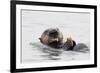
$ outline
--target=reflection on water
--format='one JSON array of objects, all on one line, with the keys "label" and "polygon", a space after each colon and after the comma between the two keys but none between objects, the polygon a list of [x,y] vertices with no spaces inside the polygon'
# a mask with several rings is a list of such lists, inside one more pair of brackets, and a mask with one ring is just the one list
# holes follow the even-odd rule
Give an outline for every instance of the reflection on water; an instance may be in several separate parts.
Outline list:
[{"label": "reflection on water", "polygon": [[[89,51],[88,47],[82,45],[82,47],[80,47],[78,44],[79,48],[76,46],[75,50],[73,51],[66,51],[62,49],[64,48],[58,49],[51,48],[42,44],[38,43],[31,43],[29,44],[33,47],[32,50],[34,53],[39,55],[41,57],[37,60],[41,59],[39,60],[43,59],[41,60],[75,60],[79,59],[80,60],[85,58],[86,59],[90,58],[89,57]],[[35,50],[41,51],[39,53],[35,53],[34,49]],[[76,48],[78,48],[78,49],[81,48],[81,51],[79,49],[79,52]],[[33,55],[34,58],[37,56]],[[82,48],[83,46],[84,48],[85,49]]]},{"label": "reflection on water", "polygon": [[[31,46],[36,47],[37,47],[37,50],[43,52],[41,53],[45,53],[45,55],[41,55],[41,57],[43,57],[47,58],[51,60],[59,60],[60,59],[59,55],[61,54],[63,50],[61,49],[54,49],[40,44],[36,43],[30,43]],[[34,52],[34,47],[33,50]]]}]

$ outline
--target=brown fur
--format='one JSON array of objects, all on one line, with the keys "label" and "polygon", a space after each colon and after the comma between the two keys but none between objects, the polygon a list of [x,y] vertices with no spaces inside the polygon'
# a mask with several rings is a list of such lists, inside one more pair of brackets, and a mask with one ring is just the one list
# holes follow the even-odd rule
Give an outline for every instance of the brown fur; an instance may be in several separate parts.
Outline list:
[{"label": "brown fur", "polygon": [[63,34],[58,30],[60,29],[57,29],[58,35],[56,38],[51,38],[49,35],[49,33],[54,29],[49,29],[45,30],[39,39],[40,39],[41,43],[42,43],[49,46],[51,45],[48,45],[54,41],[58,41],[56,42],[60,41],[59,42],[58,44],[62,44],[63,42]]},{"label": "brown fur", "polygon": [[[56,29],[58,33],[58,36],[55,38],[51,38],[49,35],[49,33],[53,30],[55,29],[48,29],[44,31],[39,39],[41,40],[39,41],[45,45],[49,45],[47,46],[54,47],[54,49],[56,45],[56,49],[57,48],[61,46],[64,47],[62,45],[66,44],[71,46],[75,45],[73,43],[74,40],[70,37],[66,38],[67,39],[63,38],[63,36],[62,32],[59,31],[59,29]],[[52,42],[56,41],[57,43],[56,44]],[[53,45],[50,45],[51,44]]]},{"label": "brown fur", "polygon": [[73,46],[73,41],[71,37],[67,38],[67,41],[66,42]]}]

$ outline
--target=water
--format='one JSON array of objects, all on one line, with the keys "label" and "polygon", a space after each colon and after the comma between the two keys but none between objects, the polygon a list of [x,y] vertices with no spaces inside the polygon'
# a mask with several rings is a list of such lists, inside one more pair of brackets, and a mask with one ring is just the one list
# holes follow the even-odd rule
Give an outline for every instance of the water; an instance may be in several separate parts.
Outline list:
[{"label": "water", "polygon": [[[22,63],[38,62],[55,61],[64,61],[79,60],[77,61],[82,60],[89,60],[90,56],[90,54],[89,52],[85,52],[69,51],[59,50],[55,50],[52,48],[46,46],[40,43],[39,39],[38,39],[44,31],[45,30],[49,28],[53,28],[55,27],[59,28],[62,33],[63,33],[64,37],[65,38],[69,36],[71,36],[76,42],[77,43],[84,43],[89,46],[90,42],[89,38],[90,40],[90,30],[89,32],[90,28],[89,29],[90,25],[90,15],[87,13],[84,14],[80,13],[69,13],[51,12],[34,11],[22,11],[22,37],[21,35],[22,39],[22,49],[21,47],[22,51],[21,53],[22,55]],[[89,47],[88,49],[90,49]]]}]

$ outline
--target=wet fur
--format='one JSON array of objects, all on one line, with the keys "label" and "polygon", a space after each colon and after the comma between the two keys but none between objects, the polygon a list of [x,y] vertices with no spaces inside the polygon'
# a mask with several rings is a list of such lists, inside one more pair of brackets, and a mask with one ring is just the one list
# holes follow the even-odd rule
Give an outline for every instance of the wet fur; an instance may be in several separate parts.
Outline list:
[{"label": "wet fur", "polygon": [[[59,48],[63,48],[67,50],[72,50],[73,48],[76,44],[77,43],[73,40],[71,39],[73,38],[68,38],[64,40],[63,35],[59,30],[58,28],[54,29],[48,29],[43,32],[40,38],[39,38],[41,43],[43,43],[43,44],[51,47],[54,48],[58,49]],[[48,34],[54,30],[56,30],[58,34],[56,38],[49,37],[51,36]],[[52,41],[52,38],[54,40],[59,39],[56,41]]]}]

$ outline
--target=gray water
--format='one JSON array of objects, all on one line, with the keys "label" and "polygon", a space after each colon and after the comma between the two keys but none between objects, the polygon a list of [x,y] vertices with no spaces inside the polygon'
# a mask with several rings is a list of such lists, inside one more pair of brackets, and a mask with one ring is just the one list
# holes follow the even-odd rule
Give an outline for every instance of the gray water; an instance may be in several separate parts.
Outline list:
[{"label": "gray water", "polygon": [[54,50],[54,49],[44,45],[40,43],[39,39],[38,39],[44,31],[45,30],[49,28],[59,28],[60,30],[63,34],[64,38],[71,36],[77,43],[85,43],[88,47],[89,50],[90,48],[89,49],[90,39],[90,14],[88,13],[75,13],[63,12],[65,13],[61,12],[51,12],[35,11],[28,11],[24,10],[23,12],[22,10],[22,37],[21,35],[22,39],[22,49],[21,47],[22,53],[21,51],[22,57],[21,56],[22,63],[38,62],[55,61],[60,61],[58,60],[64,61],[79,60],[77,61],[82,60],[88,60],[90,56],[89,57],[90,53],[89,52],[85,52],[71,51],[58,50]]}]

